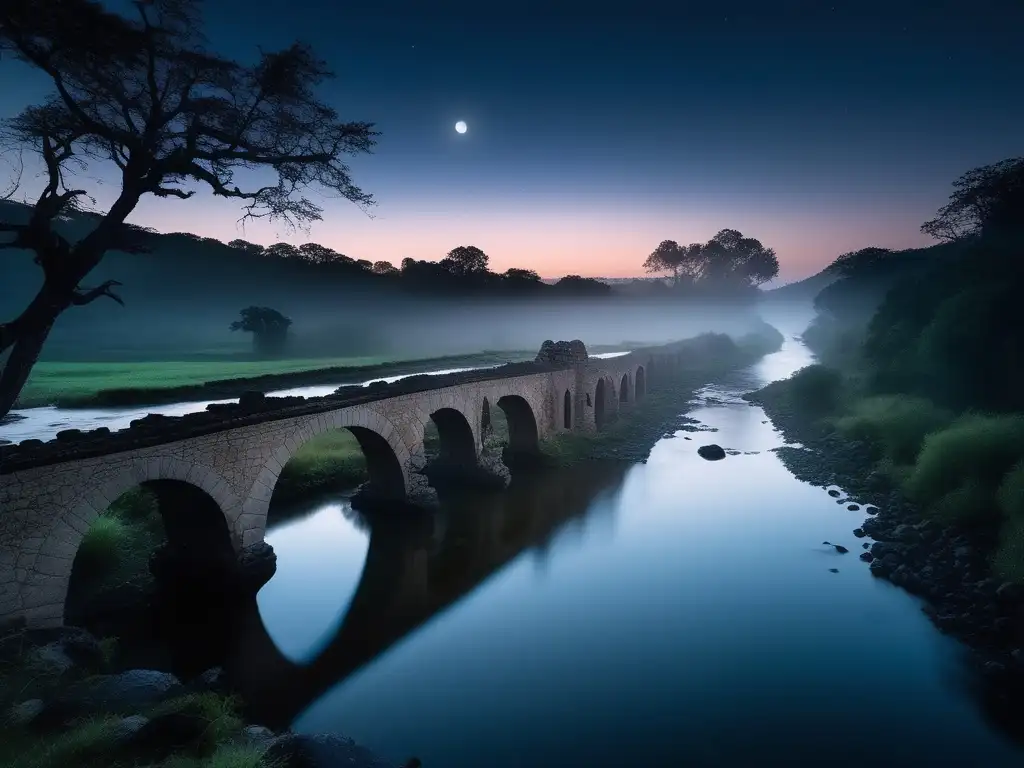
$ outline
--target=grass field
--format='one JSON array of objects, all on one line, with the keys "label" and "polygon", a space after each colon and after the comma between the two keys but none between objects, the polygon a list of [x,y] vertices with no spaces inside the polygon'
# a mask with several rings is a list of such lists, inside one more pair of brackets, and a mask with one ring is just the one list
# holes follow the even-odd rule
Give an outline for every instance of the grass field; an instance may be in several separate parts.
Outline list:
[{"label": "grass field", "polygon": [[[535,353],[527,350],[483,351],[471,354],[413,358],[406,355],[260,360],[231,358],[198,360],[71,362],[42,361],[36,364],[16,406],[22,408],[54,405],[70,407],[141,404],[222,398],[238,396],[227,383],[257,377],[282,377],[281,383],[264,380],[254,386],[262,391],[325,383],[360,382],[374,377],[450,368],[480,367],[532,359]],[[594,351],[619,351],[620,346],[599,346]],[[310,381],[300,381],[302,374],[309,374]],[[197,389],[209,385],[208,393]]]},{"label": "grass field", "polygon": [[381,357],[332,358],[268,360],[105,362],[37,362],[19,401],[21,408],[49,404],[59,399],[88,397],[107,389],[156,389],[168,387],[202,384],[209,381],[288,373],[339,367],[363,367],[397,362],[395,358]]}]

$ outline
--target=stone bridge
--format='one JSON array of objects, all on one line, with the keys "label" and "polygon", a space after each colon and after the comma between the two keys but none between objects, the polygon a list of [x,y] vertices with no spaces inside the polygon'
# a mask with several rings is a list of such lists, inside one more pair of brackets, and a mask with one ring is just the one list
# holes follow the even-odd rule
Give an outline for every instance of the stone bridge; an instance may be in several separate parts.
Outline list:
[{"label": "stone bridge", "polygon": [[471,470],[487,458],[482,439],[493,407],[503,410],[509,426],[508,454],[515,456],[537,452],[539,440],[565,431],[594,431],[682,364],[689,351],[686,341],[606,359],[588,358],[581,342],[545,344],[536,361],[443,376],[417,375],[388,385],[382,382],[366,387],[342,387],[335,395],[319,398],[268,398],[255,394],[236,403],[177,418],[149,416],[118,432],[63,433],[50,442],[30,441],[0,447],[0,625],[56,626],[62,624],[68,585],[77,548],[92,521],[124,492],[140,484],[156,493],[170,544],[188,549],[217,548],[239,555],[263,542],[270,499],[282,468],[304,443],[327,430],[346,428],[355,435],[365,455],[370,479],[362,493],[367,499],[430,505],[436,497],[425,476],[424,427],[432,420],[438,431],[442,458]]}]

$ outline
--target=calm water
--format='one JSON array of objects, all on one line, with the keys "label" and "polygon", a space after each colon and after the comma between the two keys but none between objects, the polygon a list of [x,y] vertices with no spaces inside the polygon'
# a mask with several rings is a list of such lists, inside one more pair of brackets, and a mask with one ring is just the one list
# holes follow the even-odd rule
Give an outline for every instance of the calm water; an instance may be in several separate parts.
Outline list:
[{"label": "calm water", "polygon": [[[807,350],[791,339],[782,350],[718,387],[705,390],[691,415],[719,432],[707,440],[747,453],[709,464],[696,455],[702,435],[660,440],[647,463],[628,467],[592,466],[518,479],[507,493],[460,499],[433,516],[368,524],[355,519],[343,498],[315,504],[271,529],[267,537],[278,554],[278,573],[263,589],[234,656],[257,714],[272,725],[308,732],[341,731],[396,762],[414,755],[437,768],[579,766],[922,765],[1022,765],[1024,755],[987,722],[965,686],[958,647],[935,632],[913,598],[870,576],[851,531],[864,520],[819,489],[795,481],[770,449],[783,444],[762,411],[737,397],[808,363]],[[846,544],[852,552],[842,556],[821,545],[823,539]]]}]

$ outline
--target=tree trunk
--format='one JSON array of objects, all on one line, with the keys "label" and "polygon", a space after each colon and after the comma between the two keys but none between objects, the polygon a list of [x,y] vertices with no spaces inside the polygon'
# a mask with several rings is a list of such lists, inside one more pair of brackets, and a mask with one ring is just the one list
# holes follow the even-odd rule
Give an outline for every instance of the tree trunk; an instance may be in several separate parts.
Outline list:
[{"label": "tree trunk", "polygon": [[56,319],[72,302],[76,281],[64,281],[58,286],[47,280],[30,304],[20,316],[10,323],[0,326],[0,339],[9,352],[0,372],[0,420],[8,415],[20,395]]},{"label": "tree trunk", "polygon": [[38,358],[52,327],[52,322],[39,329],[25,333],[17,338],[0,373],[0,420],[10,412],[19,396]]}]

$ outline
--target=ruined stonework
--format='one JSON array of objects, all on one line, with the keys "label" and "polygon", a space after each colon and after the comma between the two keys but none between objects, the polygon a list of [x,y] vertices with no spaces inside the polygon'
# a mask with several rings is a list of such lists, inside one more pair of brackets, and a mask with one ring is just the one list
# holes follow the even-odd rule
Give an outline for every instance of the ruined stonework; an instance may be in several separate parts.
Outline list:
[{"label": "ruined stonework", "polygon": [[535,361],[540,364],[549,364],[559,366],[573,366],[586,363],[588,359],[588,354],[584,343],[579,340],[554,342],[546,339],[543,343]]},{"label": "ruined stonework", "polygon": [[536,451],[539,440],[563,430],[595,430],[596,387],[603,381],[604,403],[611,409],[624,375],[634,399],[652,364],[660,371],[669,371],[679,358],[672,346],[637,351],[611,359],[589,359],[582,341],[545,343],[537,362],[451,376],[417,376],[398,385],[348,389],[325,398],[247,398],[244,404],[217,407],[181,418],[157,417],[141,420],[121,432],[78,433],[45,443],[30,441],[0,448],[0,624],[19,619],[35,626],[61,625],[71,565],[83,535],[96,517],[124,492],[142,483],[184,483],[200,490],[216,503],[237,553],[263,541],[270,498],[283,467],[302,445],[327,429],[348,428],[361,441],[371,476],[364,493],[425,506],[436,504],[436,493],[425,478],[424,427],[433,418],[443,441],[504,485],[508,472],[482,451],[483,414],[496,407],[503,408],[510,428],[510,449],[519,453]]}]

